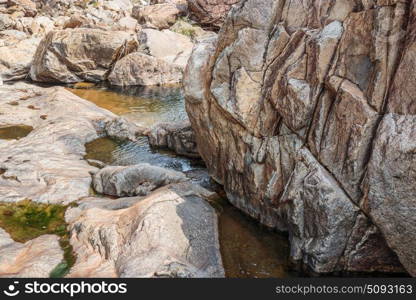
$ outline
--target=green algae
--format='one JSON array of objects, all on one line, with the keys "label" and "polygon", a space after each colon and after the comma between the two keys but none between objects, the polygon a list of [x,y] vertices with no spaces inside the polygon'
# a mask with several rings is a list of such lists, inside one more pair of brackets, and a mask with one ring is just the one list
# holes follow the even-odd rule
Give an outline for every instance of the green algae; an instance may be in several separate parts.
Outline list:
[{"label": "green algae", "polygon": [[69,234],[65,220],[65,213],[68,206],[49,204],[41,204],[35,203],[29,200],[25,200],[15,203],[0,203],[0,227],[10,234],[12,239],[18,242],[24,243],[45,234],[54,234],[59,236],[59,242],[61,247],[64,252],[64,260],[51,272],[50,276],[55,278],[65,276],[75,262],[75,258],[72,247],[69,241]]}]

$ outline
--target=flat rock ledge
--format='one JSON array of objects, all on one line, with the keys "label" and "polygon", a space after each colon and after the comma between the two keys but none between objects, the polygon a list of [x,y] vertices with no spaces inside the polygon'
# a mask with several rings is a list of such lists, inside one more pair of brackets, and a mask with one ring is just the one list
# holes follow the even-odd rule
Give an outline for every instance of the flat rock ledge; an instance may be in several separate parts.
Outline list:
[{"label": "flat rock ledge", "polygon": [[7,232],[0,228],[0,277],[3,278],[17,277],[24,278],[41,278],[48,277],[52,271],[63,259],[63,252],[59,244],[59,237],[55,235],[44,235],[24,243],[19,243],[10,238],[9,234]]}]

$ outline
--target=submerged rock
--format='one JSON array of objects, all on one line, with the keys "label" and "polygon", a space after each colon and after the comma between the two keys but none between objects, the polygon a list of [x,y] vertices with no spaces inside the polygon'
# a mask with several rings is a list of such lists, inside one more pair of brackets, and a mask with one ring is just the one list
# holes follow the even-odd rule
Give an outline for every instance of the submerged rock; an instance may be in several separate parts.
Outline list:
[{"label": "submerged rock", "polygon": [[199,158],[200,156],[197,147],[193,129],[188,120],[183,122],[169,123],[159,123],[155,125],[151,128],[147,134],[149,139],[149,144],[153,147],[161,148],[165,148],[173,151],[177,154],[193,158]]},{"label": "submerged rock", "polygon": [[[184,82],[187,109],[201,155],[214,179],[223,185],[228,197],[233,204],[268,226],[288,231],[292,241],[292,259],[301,262],[314,271],[324,273],[339,271],[401,271],[397,257],[409,273],[414,274],[414,256],[410,251],[414,237],[411,213],[415,209],[411,188],[414,184],[411,167],[413,121],[412,86],[415,77],[408,75],[414,64],[414,4],[409,5],[399,1],[386,1],[382,6],[363,1],[359,5],[350,1],[339,0],[328,2],[247,0],[235,5],[231,10],[216,40],[209,39],[196,46],[187,66]],[[391,119],[385,115],[388,111],[407,115]],[[396,72],[397,65],[402,72]]]},{"label": "submerged rock", "polygon": [[152,165],[145,163],[129,166],[107,166],[96,173],[93,177],[93,188],[99,193],[114,196],[144,196],[159,187],[174,183],[187,181],[187,177],[183,173]]},{"label": "submerged rock", "polygon": [[30,72],[30,76],[34,81],[64,83],[72,83],[84,81],[89,81],[96,82],[105,80],[113,64],[119,59],[125,55],[137,49],[137,43],[133,34],[121,31],[108,31],[97,29],[77,28],[50,32],[41,42],[36,52],[35,57]]},{"label": "submerged rock", "polygon": [[24,243],[19,243],[12,240],[9,235],[4,230],[0,228],[0,277],[40,278],[48,277],[52,271],[63,259],[63,252],[59,244],[59,237],[55,235],[44,235]]},{"label": "submerged rock", "polygon": [[[69,209],[66,218],[71,230],[71,243],[77,256],[77,261],[67,277],[223,277],[224,273],[219,248],[217,222],[217,217],[213,208],[203,199],[211,197],[213,193],[209,192],[198,186],[188,183],[183,183],[163,187],[135,203],[130,202],[131,207],[112,210],[103,206],[103,200],[95,199],[83,199],[78,207]],[[100,203],[95,208],[93,202]]]}]

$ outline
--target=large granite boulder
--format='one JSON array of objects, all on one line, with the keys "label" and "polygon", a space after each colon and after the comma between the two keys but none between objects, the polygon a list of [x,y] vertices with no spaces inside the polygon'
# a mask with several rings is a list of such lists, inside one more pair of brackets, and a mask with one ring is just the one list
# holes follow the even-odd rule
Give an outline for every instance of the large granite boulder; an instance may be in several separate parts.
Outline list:
[{"label": "large granite boulder", "polygon": [[133,10],[132,16],[137,19],[139,23],[149,28],[162,29],[167,29],[171,27],[176,21],[179,17],[185,15],[186,11],[179,5],[168,3],[160,4],[146,6],[136,6]]},{"label": "large granite boulder", "polygon": [[53,270],[63,259],[63,251],[60,246],[59,241],[59,237],[55,235],[44,235],[24,243],[19,243],[10,238],[9,234],[0,228],[0,277],[7,278],[15,277],[26,278],[47,278]]},{"label": "large granite boulder", "polygon": [[121,31],[107,31],[98,29],[81,28],[51,31],[41,42],[36,52],[35,57],[30,72],[31,80],[42,82],[71,83],[83,81],[91,81],[96,82],[105,80],[114,63],[127,54],[137,49],[137,43],[133,34]]},{"label": "large granite boulder", "polygon": [[233,5],[241,1],[239,0],[187,0],[188,5],[188,9],[192,18],[196,21],[201,25],[208,28],[213,29],[219,29],[222,25],[227,14]]},{"label": "large granite boulder", "polygon": [[188,183],[181,183],[160,188],[145,198],[130,198],[119,201],[114,205],[115,200],[99,198],[87,198],[78,202],[78,206],[67,210],[66,217],[71,233],[71,244],[77,256],[77,260],[67,277],[180,277],[184,278],[197,277],[225,277],[219,247],[216,211],[204,200],[216,195],[196,185]]},{"label": "large granite boulder", "polygon": [[413,195],[415,182],[412,173],[412,140],[414,133],[414,77],[411,73],[415,66],[415,1],[362,1],[282,1],[248,0],[235,5],[231,10],[217,38],[206,39],[196,46],[187,66],[184,82],[187,109],[201,155],[214,178],[223,185],[231,202],[244,211],[268,226],[288,231],[292,241],[291,258],[303,262],[309,269],[321,273],[340,271],[400,271],[402,264],[410,274],[415,275],[415,259],[411,251],[416,245],[413,212],[416,206]]}]

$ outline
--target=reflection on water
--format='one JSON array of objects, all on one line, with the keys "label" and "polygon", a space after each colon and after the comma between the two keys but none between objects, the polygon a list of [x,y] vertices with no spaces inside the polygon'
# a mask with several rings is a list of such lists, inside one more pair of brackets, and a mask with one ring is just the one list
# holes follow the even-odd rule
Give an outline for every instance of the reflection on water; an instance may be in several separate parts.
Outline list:
[{"label": "reflection on water", "polygon": [[86,144],[86,159],[91,159],[98,160],[111,165],[120,165],[124,166],[137,164],[140,163],[147,163],[158,166],[172,169],[183,172],[198,168],[199,168],[199,160],[192,160],[177,156],[168,152],[153,151],[150,147],[145,136],[143,137],[136,142],[120,142],[107,138],[101,138]]},{"label": "reflection on water", "polygon": [[262,226],[250,218],[234,207],[225,200],[221,200],[220,206],[219,225],[220,243],[223,262],[227,277],[234,278],[284,278],[294,276],[288,272],[289,251],[289,246],[287,237],[282,234],[274,232]]},{"label": "reflection on water", "polygon": [[187,119],[187,115],[184,106],[184,98],[182,90],[179,86],[171,86],[167,87],[155,86],[150,87],[108,88],[104,86],[98,87],[78,88],[69,88],[69,90],[77,95],[119,115],[123,115],[129,120],[139,125],[146,126],[150,126],[158,122],[169,121],[179,121]]},{"label": "reflection on water", "polygon": [[15,139],[19,139],[24,137],[28,135],[33,129],[33,127],[24,125],[16,125],[14,126],[0,127],[0,139],[10,140]]}]

